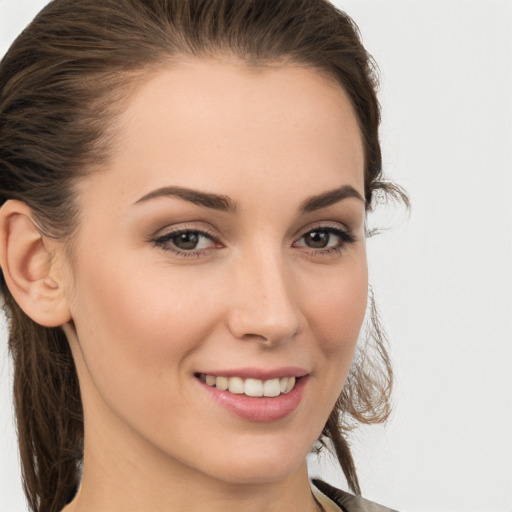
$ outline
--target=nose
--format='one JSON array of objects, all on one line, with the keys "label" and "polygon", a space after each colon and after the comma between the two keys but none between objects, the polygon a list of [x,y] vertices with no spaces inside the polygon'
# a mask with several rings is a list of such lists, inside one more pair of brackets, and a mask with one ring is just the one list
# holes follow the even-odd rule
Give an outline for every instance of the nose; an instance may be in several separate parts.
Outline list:
[{"label": "nose", "polygon": [[286,265],[278,251],[271,255],[268,251],[262,251],[249,258],[241,258],[231,276],[233,293],[231,298],[228,319],[229,329],[234,336],[243,340],[251,340],[270,346],[280,345],[294,338],[300,332],[303,319],[300,309],[296,300],[297,296],[291,269]]}]

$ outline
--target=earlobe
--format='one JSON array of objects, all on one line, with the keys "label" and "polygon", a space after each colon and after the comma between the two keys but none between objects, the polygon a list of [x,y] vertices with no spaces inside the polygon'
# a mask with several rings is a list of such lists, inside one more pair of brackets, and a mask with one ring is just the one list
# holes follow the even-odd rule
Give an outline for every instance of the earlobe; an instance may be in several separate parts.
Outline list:
[{"label": "earlobe", "polygon": [[0,263],[8,288],[18,304],[29,317],[36,322],[47,327],[55,327],[67,323],[70,319],[70,314],[58,266],[48,246],[47,242],[34,221],[31,210],[25,203],[15,200],[8,200],[0,210]]}]

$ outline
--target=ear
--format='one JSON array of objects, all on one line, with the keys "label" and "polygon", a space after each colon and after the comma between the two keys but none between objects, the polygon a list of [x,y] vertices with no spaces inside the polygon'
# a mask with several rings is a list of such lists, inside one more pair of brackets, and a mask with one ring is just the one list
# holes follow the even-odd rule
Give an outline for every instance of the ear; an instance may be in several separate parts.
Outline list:
[{"label": "ear", "polygon": [[57,243],[43,236],[33,219],[32,211],[25,203],[15,200],[9,200],[0,209],[0,264],[7,285],[15,300],[25,313],[37,323],[47,327],[55,327],[67,323],[71,317],[64,289],[60,265],[61,257],[54,258],[54,254]]}]

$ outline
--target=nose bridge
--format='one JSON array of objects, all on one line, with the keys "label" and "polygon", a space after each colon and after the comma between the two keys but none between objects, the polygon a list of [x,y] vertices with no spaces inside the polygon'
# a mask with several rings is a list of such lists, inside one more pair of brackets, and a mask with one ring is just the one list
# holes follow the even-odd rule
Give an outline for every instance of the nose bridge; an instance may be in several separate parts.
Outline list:
[{"label": "nose bridge", "polygon": [[232,298],[230,320],[230,330],[238,338],[259,340],[272,345],[283,343],[292,338],[298,332],[300,325],[300,313],[295,300],[291,272],[285,261],[285,257],[282,250],[278,247],[269,248],[269,245],[262,244],[249,255],[240,257],[234,277],[235,281],[235,292]]}]

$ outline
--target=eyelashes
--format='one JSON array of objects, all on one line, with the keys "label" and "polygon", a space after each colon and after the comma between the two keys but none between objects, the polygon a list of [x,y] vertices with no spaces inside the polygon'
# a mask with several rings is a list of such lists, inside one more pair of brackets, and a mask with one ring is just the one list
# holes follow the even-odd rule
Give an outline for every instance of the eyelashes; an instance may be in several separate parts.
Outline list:
[{"label": "eyelashes", "polygon": [[337,227],[329,226],[320,226],[306,232],[298,241],[293,244],[294,247],[305,247],[324,253],[332,251],[341,251],[347,244],[351,244],[355,242],[355,236],[348,230]]},{"label": "eyelashes", "polygon": [[[209,255],[211,251],[226,248],[212,231],[193,228],[184,227],[171,230],[151,240],[154,245],[179,257],[199,257]],[[340,253],[357,240],[354,234],[348,229],[330,225],[319,225],[307,231],[291,245],[293,247],[303,251],[310,255],[321,257],[336,255]]]},{"label": "eyelashes", "polygon": [[188,228],[180,228],[170,231],[163,235],[158,237],[153,240],[154,245],[179,256],[188,257],[196,257],[200,256],[206,252],[215,248],[220,249],[224,247],[217,239],[212,232],[208,230],[204,230]]}]

